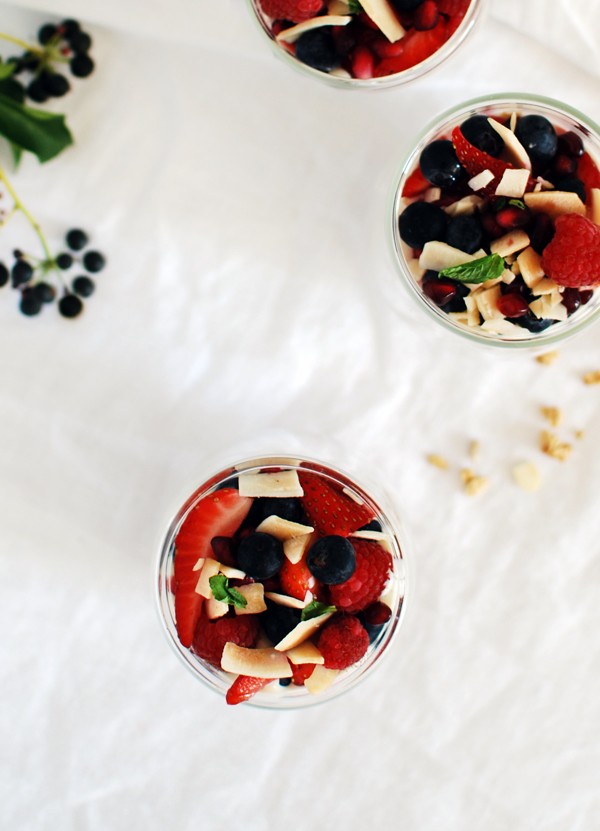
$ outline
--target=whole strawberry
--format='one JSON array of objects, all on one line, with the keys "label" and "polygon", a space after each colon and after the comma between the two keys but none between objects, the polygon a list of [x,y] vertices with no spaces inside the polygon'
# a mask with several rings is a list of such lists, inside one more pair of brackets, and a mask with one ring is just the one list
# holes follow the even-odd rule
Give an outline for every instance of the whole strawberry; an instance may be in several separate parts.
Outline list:
[{"label": "whole strawberry", "polygon": [[561,286],[577,288],[584,286],[600,286],[600,227],[585,217],[575,214],[565,214],[558,217],[555,222],[555,233],[553,239],[545,248],[542,255],[542,264],[545,274]]},{"label": "whole strawberry", "polygon": [[271,18],[281,20],[287,20],[297,23],[315,17],[322,9],[324,5],[323,0],[260,0],[260,4],[264,13]]}]

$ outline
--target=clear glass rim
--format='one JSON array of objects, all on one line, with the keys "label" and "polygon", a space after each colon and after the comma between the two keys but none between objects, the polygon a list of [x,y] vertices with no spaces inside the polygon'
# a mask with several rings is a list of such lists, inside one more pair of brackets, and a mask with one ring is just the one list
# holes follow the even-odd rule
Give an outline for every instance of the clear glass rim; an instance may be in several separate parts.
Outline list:
[{"label": "clear glass rim", "polygon": [[395,507],[379,493],[372,495],[373,487],[363,485],[356,477],[327,462],[306,456],[275,453],[246,458],[210,476],[188,497],[172,519],[159,551],[156,571],[155,594],[156,608],[163,630],[172,649],[183,664],[193,676],[223,699],[233,677],[199,659],[179,642],[173,614],[169,602],[169,566],[172,560],[172,544],[178,529],[193,506],[223,480],[240,472],[268,466],[315,469],[324,475],[349,484],[375,508],[390,532],[393,564],[396,579],[402,578],[404,592],[396,592],[391,620],[362,660],[345,672],[324,692],[312,695],[300,687],[288,694],[273,695],[266,692],[259,692],[245,703],[250,706],[272,710],[288,710],[314,706],[331,700],[353,688],[365,678],[376,663],[387,653],[405,618],[408,598],[411,594],[412,574],[412,562],[407,565],[407,548],[406,531]]},{"label": "clear glass rim", "polygon": [[429,58],[401,72],[379,78],[366,79],[348,78],[337,76],[318,70],[303,63],[277,44],[268,29],[258,9],[259,0],[247,0],[248,7],[259,28],[270,42],[277,56],[290,66],[304,74],[336,88],[370,90],[387,88],[401,85],[417,79],[432,71],[453,54],[467,37],[480,17],[483,10],[483,0],[472,0],[463,20],[451,37]]},{"label": "clear glass rim", "polygon": [[600,316],[600,303],[595,307],[590,308],[589,313],[578,320],[570,318],[539,333],[532,333],[517,340],[492,333],[470,330],[455,323],[440,309],[435,308],[427,301],[407,265],[402,248],[398,230],[398,218],[403,184],[413,167],[421,145],[438,133],[446,123],[451,122],[459,115],[465,115],[472,109],[480,109],[486,105],[507,106],[538,106],[576,122],[589,135],[594,138],[600,150],[600,127],[589,117],[564,102],[545,96],[520,92],[500,92],[468,99],[448,109],[427,124],[414,139],[393,180],[390,199],[391,207],[388,211],[386,222],[386,236],[390,240],[392,253],[396,268],[400,273],[403,285],[422,311],[446,329],[467,340],[486,346],[516,351],[538,349],[559,343],[581,332]]}]

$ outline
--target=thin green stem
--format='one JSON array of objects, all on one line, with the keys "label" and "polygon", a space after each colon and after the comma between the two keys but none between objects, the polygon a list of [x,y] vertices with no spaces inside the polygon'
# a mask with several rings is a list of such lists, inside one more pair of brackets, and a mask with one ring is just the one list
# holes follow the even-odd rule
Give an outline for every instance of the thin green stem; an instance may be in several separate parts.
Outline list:
[{"label": "thin green stem", "polygon": [[13,36],[7,33],[0,32],[0,39],[4,40],[20,47],[27,51],[32,52],[37,54],[41,54],[42,50],[38,47],[27,42],[19,38]]},{"label": "thin green stem", "polygon": [[24,204],[14,189],[4,170],[0,166],[0,181],[3,182],[14,203],[14,209],[21,211],[28,221],[39,239],[46,257],[46,261],[54,261],[44,234],[39,224]]}]

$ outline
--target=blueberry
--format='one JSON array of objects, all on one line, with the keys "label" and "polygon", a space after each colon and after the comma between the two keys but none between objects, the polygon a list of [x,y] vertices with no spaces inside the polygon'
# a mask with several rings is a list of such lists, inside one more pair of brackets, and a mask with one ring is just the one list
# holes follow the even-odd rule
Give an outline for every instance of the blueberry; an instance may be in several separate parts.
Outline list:
[{"label": "blueberry", "polygon": [[289,686],[292,682],[292,678],[280,678],[279,681],[279,685],[283,687],[285,687]]},{"label": "blueberry", "polygon": [[307,553],[307,566],[315,578],[326,585],[337,585],[343,583],[352,576],[356,568],[356,556],[353,546],[346,538],[336,535],[324,536],[313,544]]},{"label": "blueberry", "polygon": [[87,54],[83,53],[81,54],[75,54],[73,58],[71,59],[69,64],[72,74],[77,77],[82,78],[88,77],[93,71],[95,66],[93,61]]},{"label": "blueberry", "polygon": [[449,219],[446,235],[446,242],[451,246],[467,253],[471,254],[478,250],[481,246],[483,235],[483,229],[479,220],[472,216],[464,215],[460,215]]},{"label": "blueberry", "polygon": [[382,528],[381,523],[377,520],[373,519],[367,524],[363,526],[357,530],[364,531],[372,531],[381,532]]},{"label": "blueberry", "polygon": [[266,602],[267,608],[261,615],[260,619],[264,632],[273,644],[277,644],[293,630],[301,620],[301,614],[299,610],[277,604],[267,600]]},{"label": "blueberry", "polygon": [[56,258],[56,265],[62,270],[67,270],[72,266],[73,262],[73,258],[70,253],[62,252]]},{"label": "blueberry", "polygon": [[106,263],[104,256],[100,252],[94,251],[87,251],[83,257],[83,263],[85,267],[89,272],[96,273],[103,269]]},{"label": "blueberry", "polygon": [[34,271],[30,263],[23,259],[19,259],[13,266],[11,270],[12,285],[16,287],[29,281],[33,275]]},{"label": "blueberry", "polygon": [[535,115],[527,115],[518,120],[514,133],[526,150],[533,164],[540,167],[549,163],[556,155],[558,143],[557,135],[550,121],[543,116]]},{"label": "blueberry", "polygon": [[552,180],[556,190],[576,193],[583,202],[586,203],[586,190],[585,185],[582,180],[575,176],[564,176],[562,177],[556,177]]},{"label": "blueberry", "polygon": [[452,142],[441,138],[432,142],[423,149],[420,158],[420,166],[423,176],[432,184],[441,188],[449,188],[457,184],[464,175],[465,171],[458,160]]},{"label": "blueberry", "polygon": [[45,24],[39,29],[37,37],[38,37],[38,42],[42,45],[46,45],[51,39],[55,37],[57,33],[57,29],[55,25],[51,24]]},{"label": "blueberry", "polygon": [[7,268],[4,263],[0,263],[0,287],[5,286],[8,281],[9,277],[9,273]]},{"label": "blueberry", "polygon": [[296,40],[296,57],[302,62],[320,71],[329,72],[339,66],[340,60],[336,47],[334,38],[328,27],[321,27],[304,33]]},{"label": "blueberry", "polygon": [[447,303],[441,306],[442,310],[447,313],[451,313],[462,312],[466,310],[466,303],[464,297],[458,295],[453,298]]},{"label": "blueberry", "polygon": [[83,303],[75,294],[66,293],[59,302],[59,311],[62,316],[68,318],[73,318],[79,315],[83,309]]},{"label": "blueberry", "polygon": [[70,85],[66,77],[59,73],[45,71],[39,75],[39,80],[46,94],[53,97],[62,97],[69,91]]},{"label": "blueberry", "polygon": [[65,238],[67,245],[71,250],[78,251],[84,248],[88,244],[89,240],[87,235],[82,229],[75,228],[68,231]]},{"label": "blueberry", "polygon": [[240,567],[249,576],[256,579],[267,579],[273,576],[280,570],[284,558],[282,542],[268,534],[260,532],[254,532],[241,540],[237,552],[237,561]]},{"label": "blueberry", "polygon": [[304,518],[304,513],[299,499],[295,498],[262,497],[264,498],[255,499],[252,506],[251,513],[252,524],[257,525],[269,516],[275,515],[283,519],[293,522],[301,523]]},{"label": "blueberry", "polygon": [[21,312],[27,316],[34,316],[40,313],[42,306],[42,302],[31,288],[23,290],[19,306]]},{"label": "blueberry", "polygon": [[413,202],[405,208],[399,218],[399,231],[402,239],[409,247],[420,249],[429,241],[436,240],[443,240],[446,234],[447,216],[441,208],[430,203],[422,202]]},{"label": "blueberry", "polygon": [[55,289],[49,284],[45,282],[38,282],[32,288],[34,293],[42,303],[49,303],[53,301],[56,295]]},{"label": "blueberry", "polygon": [[466,139],[474,146],[491,156],[498,157],[501,153],[504,147],[504,142],[498,133],[490,124],[487,118],[481,115],[474,115],[462,123],[460,126],[461,131]]},{"label": "blueberry", "polygon": [[93,294],[95,289],[95,283],[87,275],[82,275],[75,278],[72,283],[72,288],[75,293],[81,297],[87,298]]},{"label": "blueberry", "polygon": [[511,322],[528,330],[533,333],[537,333],[543,331],[556,322],[555,320],[549,319],[537,318],[532,312],[528,312],[527,314],[517,318],[508,318]]}]

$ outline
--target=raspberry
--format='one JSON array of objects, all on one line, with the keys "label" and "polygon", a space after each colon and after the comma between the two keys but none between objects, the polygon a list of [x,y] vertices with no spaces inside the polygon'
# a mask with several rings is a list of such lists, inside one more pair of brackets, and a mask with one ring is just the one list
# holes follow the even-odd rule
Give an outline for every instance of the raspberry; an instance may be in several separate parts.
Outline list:
[{"label": "raspberry", "polygon": [[342,614],[336,616],[320,632],[317,642],[317,647],[323,656],[325,668],[340,670],[347,668],[357,662],[366,652],[369,646],[369,635],[358,619],[352,615]]},{"label": "raspberry", "polygon": [[250,648],[254,646],[259,632],[259,625],[258,616],[249,614],[233,617],[222,617],[213,622],[203,615],[197,621],[191,649],[199,657],[220,668],[223,650],[226,642],[232,642],[239,646]]},{"label": "raspberry", "polygon": [[356,553],[356,568],[352,576],[341,584],[330,586],[330,595],[331,601],[340,611],[349,612],[360,612],[380,597],[389,575],[392,565],[391,555],[375,542],[353,539],[351,541]]},{"label": "raspberry", "polygon": [[558,217],[555,222],[555,233],[553,239],[545,248],[542,255],[542,264],[545,274],[561,286],[572,287],[591,286],[600,285],[600,227],[590,220],[577,214],[566,214]]},{"label": "raspberry", "polygon": [[322,9],[324,4],[323,0],[259,0],[263,11],[268,16],[274,19],[288,20],[297,23],[311,18],[317,15]]}]

